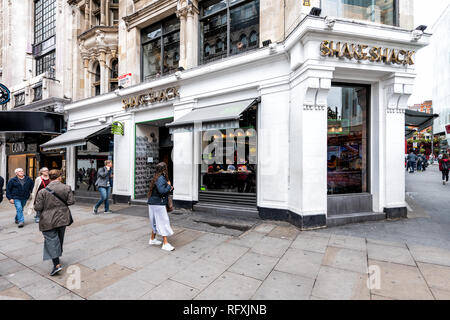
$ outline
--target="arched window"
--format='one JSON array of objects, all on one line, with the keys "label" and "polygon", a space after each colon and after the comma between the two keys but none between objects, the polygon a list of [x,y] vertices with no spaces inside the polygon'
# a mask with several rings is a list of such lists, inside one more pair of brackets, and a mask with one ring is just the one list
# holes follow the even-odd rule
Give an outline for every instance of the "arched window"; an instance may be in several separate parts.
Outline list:
[{"label": "arched window", "polygon": [[241,48],[239,48],[239,44],[238,43],[238,48],[242,50],[247,48],[248,46],[248,40],[246,35],[245,34],[241,34],[239,40],[239,41]]},{"label": "arched window", "polygon": [[215,52],[218,53],[220,53],[224,51],[225,47],[224,42],[220,39],[218,39],[216,43],[216,48]]},{"label": "arched window", "polygon": [[109,91],[113,91],[117,89],[118,87],[118,75],[119,71],[118,66],[118,61],[119,60],[115,59],[111,61],[110,80],[110,86]]},{"label": "arched window", "polygon": [[205,46],[204,53],[205,57],[206,57],[210,56],[211,52],[211,48],[210,48],[209,44],[206,44]]},{"label": "arched window", "polygon": [[96,62],[93,69],[95,70],[94,77],[93,87],[94,89],[94,94],[95,96],[100,95],[101,91],[101,87],[100,83],[101,79],[101,71],[99,62]]},{"label": "arched window", "polygon": [[252,31],[250,34],[250,41],[249,46],[254,47],[252,46],[257,46],[258,42],[258,35],[256,31]]}]

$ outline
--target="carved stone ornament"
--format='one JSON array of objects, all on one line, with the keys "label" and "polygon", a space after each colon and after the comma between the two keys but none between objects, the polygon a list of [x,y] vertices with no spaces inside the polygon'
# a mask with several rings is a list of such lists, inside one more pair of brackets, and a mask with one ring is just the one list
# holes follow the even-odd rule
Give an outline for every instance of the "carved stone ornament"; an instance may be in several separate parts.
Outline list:
[{"label": "carved stone ornament", "polygon": [[336,20],[335,18],[329,17],[327,16],[325,19],[325,24],[328,29],[332,29],[334,27]]}]

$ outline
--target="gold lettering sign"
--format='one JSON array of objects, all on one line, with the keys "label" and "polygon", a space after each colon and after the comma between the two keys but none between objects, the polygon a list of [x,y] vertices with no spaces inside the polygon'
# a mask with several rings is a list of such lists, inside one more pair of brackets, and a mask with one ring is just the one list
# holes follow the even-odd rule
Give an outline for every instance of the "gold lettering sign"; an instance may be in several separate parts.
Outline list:
[{"label": "gold lettering sign", "polygon": [[123,109],[127,110],[128,109],[133,108],[150,103],[157,103],[166,101],[174,99],[179,96],[179,92],[177,87],[172,87],[164,89],[155,91],[151,91],[146,94],[122,99]]},{"label": "gold lettering sign", "polygon": [[337,42],[325,40],[320,44],[320,52],[321,56],[338,57],[344,57],[348,59],[365,60],[373,62],[383,62],[393,64],[410,65],[414,65],[413,57],[416,51],[399,50],[379,47],[370,47],[366,45],[360,45]]}]

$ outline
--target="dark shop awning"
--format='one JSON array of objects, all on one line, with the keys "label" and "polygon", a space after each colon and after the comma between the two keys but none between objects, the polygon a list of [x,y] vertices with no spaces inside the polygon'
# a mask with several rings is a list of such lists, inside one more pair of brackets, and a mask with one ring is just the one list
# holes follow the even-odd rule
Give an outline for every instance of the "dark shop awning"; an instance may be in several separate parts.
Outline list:
[{"label": "dark shop awning", "polygon": [[32,111],[0,111],[0,133],[12,133],[16,132],[25,133],[43,133],[60,134],[64,125],[64,116],[59,113]]},{"label": "dark shop awning", "polygon": [[[410,110],[406,110],[405,115],[405,132],[406,138],[410,138],[416,131],[420,131],[432,125],[433,123],[433,119],[438,117],[438,114],[430,114],[423,112],[416,111]],[[413,127],[416,129],[406,128],[408,127]]]},{"label": "dark shop awning", "polygon": [[44,150],[45,151],[53,149],[65,148],[69,147],[86,145],[87,141],[93,137],[109,129],[110,129],[111,125],[104,125],[102,126],[98,126],[79,129],[70,130],[63,134],[41,145]]},{"label": "dark shop awning", "polygon": [[247,100],[239,101],[231,103],[195,109],[189,113],[173,122],[166,125],[170,129],[170,133],[189,132],[194,130],[194,124],[201,123],[201,131],[226,129],[231,128],[239,128],[239,121],[241,114],[256,103],[258,102],[258,99],[249,99]]}]

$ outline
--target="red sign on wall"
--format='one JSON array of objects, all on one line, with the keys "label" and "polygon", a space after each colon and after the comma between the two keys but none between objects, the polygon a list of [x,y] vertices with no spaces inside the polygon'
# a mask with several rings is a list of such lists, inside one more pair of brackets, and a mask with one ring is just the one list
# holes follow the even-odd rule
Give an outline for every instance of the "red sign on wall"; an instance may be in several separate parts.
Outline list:
[{"label": "red sign on wall", "polygon": [[446,125],[445,127],[447,135],[448,134],[450,134],[450,125]]}]

